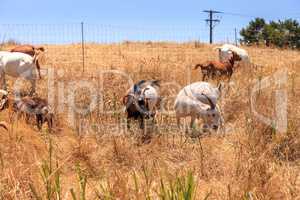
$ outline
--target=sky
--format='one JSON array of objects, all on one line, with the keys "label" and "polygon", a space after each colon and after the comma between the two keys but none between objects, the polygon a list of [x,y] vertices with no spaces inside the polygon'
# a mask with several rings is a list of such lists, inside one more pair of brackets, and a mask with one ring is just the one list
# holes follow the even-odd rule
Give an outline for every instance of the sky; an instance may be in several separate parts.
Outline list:
[{"label": "sky", "polygon": [[0,16],[0,38],[13,39],[22,41],[27,40],[34,43],[53,42],[74,42],[80,39],[80,22],[84,22],[85,37],[87,41],[106,42],[121,40],[178,40],[178,41],[198,39],[204,41],[208,41],[208,27],[205,21],[207,14],[201,11],[211,9],[224,12],[215,16],[221,22],[215,26],[214,33],[215,41],[232,40],[234,37],[234,30],[236,27],[238,31],[249,23],[249,21],[255,17],[262,17],[268,20],[274,20],[292,18],[296,19],[300,21],[300,0],[287,0],[283,1],[273,0],[211,0],[207,1],[201,0],[133,0],[124,1],[120,0],[111,0],[107,1],[97,0],[50,0],[0,0],[0,5],[1,9]]}]

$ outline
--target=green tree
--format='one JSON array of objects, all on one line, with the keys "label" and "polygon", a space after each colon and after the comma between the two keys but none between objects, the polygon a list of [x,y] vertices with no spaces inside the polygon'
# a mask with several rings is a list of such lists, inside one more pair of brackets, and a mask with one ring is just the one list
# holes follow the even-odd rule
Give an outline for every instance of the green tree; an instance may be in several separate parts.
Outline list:
[{"label": "green tree", "polygon": [[257,18],[253,21],[250,21],[249,25],[247,27],[242,29],[240,33],[243,38],[242,42],[246,43],[247,44],[259,44],[263,39],[263,30],[266,24],[265,20],[262,18]]},{"label": "green tree", "polygon": [[247,27],[242,29],[240,33],[242,37],[242,42],[249,45],[262,43],[268,45],[266,46],[273,45],[279,47],[284,47],[295,48],[300,49],[300,26],[297,21],[292,19],[288,19],[283,21],[279,20],[278,22],[274,21],[271,21],[267,24],[264,19],[256,18],[255,20],[251,21]]}]

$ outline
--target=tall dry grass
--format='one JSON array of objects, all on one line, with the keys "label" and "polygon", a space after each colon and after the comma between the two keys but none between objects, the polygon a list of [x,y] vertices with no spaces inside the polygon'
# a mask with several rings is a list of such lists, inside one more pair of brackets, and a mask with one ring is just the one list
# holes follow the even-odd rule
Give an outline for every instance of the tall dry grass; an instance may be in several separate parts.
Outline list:
[{"label": "tall dry grass", "polygon": [[[58,74],[55,78],[55,88],[60,84],[67,86],[71,81],[90,80],[103,93],[105,110],[113,111],[109,114],[103,114],[98,110],[82,115],[76,115],[73,128],[68,123],[67,106],[63,113],[58,113],[56,119],[56,131],[50,134],[45,127],[41,133],[21,119],[12,121],[8,132],[1,130],[0,139],[0,199],[146,199],[300,199],[300,167],[299,117],[300,108],[297,101],[300,95],[299,81],[300,53],[295,51],[261,48],[247,48],[253,63],[260,67],[254,70],[250,67],[242,66],[235,70],[229,92],[226,87],[222,93],[221,105],[226,125],[225,135],[214,134],[198,138],[187,138],[182,130],[174,129],[174,116],[163,114],[158,116],[157,124],[149,144],[142,144],[139,140],[141,133],[135,125],[131,131],[123,131],[124,115],[121,111],[121,99],[129,84],[124,78],[114,74],[104,75],[103,91],[97,75],[97,70],[111,69],[124,71],[135,81],[142,79],[158,79],[162,81],[162,91],[164,98],[164,108],[171,110],[174,98],[179,89],[175,83],[182,87],[190,82],[201,80],[199,72],[190,70],[194,64],[218,57],[211,46],[197,43],[178,44],[170,43],[135,43],[127,42],[120,45],[109,45],[87,44],[86,49],[86,68],[83,74],[81,67],[81,52],[80,45],[48,45],[43,65],[45,69],[53,67]],[[283,86],[288,94],[288,130],[284,133],[279,133],[274,127],[265,125],[254,116],[250,108],[249,92],[253,86],[253,80],[273,75],[280,68],[288,69],[288,83]],[[278,86],[273,85],[267,90],[262,90],[257,97],[256,110],[268,116],[274,115],[274,93]],[[83,108],[89,100],[88,94],[84,89],[78,91],[74,101]],[[38,91],[39,95],[46,98],[48,93],[48,83],[46,79],[39,81]],[[9,121],[8,112],[0,113],[1,120]],[[55,91],[55,106],[57,106],[59,96]],[[91,128],[84,128],[87,123]],[[10,86],[13,80],[9,80]]]}]

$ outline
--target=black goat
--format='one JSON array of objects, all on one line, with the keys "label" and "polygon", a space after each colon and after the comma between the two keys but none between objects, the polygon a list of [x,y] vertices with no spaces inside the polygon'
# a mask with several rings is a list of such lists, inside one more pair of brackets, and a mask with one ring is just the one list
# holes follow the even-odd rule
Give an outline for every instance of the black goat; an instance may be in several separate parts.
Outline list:
[{"label": "black goat", "polygon": [[129,124],[130,119],[132,119],[139,120],[140,128],[144,130],[144,119],[154,119],[155,115],[155,112],[150,111],[148,101],[145,97],[144,92],[145,92],[147,88],[143,89],[148,85],[159,87],[159,81],[156,80],[150,81],[141,80],[133,86],[127,94],[123,98],[123,103],[125,106],[125,110],[127,114],[127,127],[130,128],[130,122]]}]

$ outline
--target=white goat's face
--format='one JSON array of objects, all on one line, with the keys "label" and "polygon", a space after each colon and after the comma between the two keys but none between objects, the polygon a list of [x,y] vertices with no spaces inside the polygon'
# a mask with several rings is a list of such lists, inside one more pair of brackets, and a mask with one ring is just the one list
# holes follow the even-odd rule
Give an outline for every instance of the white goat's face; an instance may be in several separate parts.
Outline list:
[{"label": "white goat's face", "polygon": [[220,113],[217,108],[211,109],[211,108],[207,110],[205,115],[204,118],[204,127],[205,129],[210,128],[214,130],[217,130],[221,124],[221,118]]},{"label": "white goat's face", "polygon": [[157,106],[159,99],[158,93],[155,88],[151,86],[147,86],[147,87],[143,89],[142,94],[143,98],[146,100],[149,110],[149,111],[154,112],[155,112],[155,110]]}]

